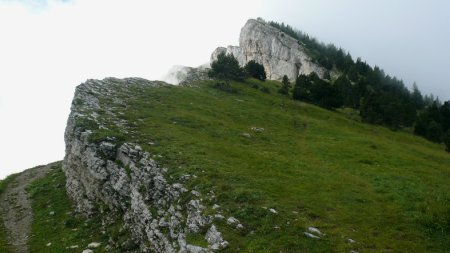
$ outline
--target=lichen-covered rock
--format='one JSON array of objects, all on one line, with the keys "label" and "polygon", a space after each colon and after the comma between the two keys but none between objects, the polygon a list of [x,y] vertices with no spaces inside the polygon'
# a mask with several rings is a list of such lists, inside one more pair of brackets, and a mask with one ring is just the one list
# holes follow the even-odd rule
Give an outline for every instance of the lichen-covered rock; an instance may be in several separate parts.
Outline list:
[{"label": "lichen-covered rock", "polygon": [[281,31],[259,20],[250,19],[241,30],[239,42],[239,47],[234,46],[222,47],[217,48],[211,55],[211,61],[216,60],[218,55],[222,52],[229,54],[233,54],[237,59],[242,67],[249,61],[254,60],[264,66],[268,79],[275,80],[281,80],[285,74],[292,81],[296,79],[300,74],[309,74],[313,72],[317,73],[321,78],[325,72],[325,69],[312,61],[311,57],[308,56],[304,47],[297,39],[293,38]]},{"label": "lichen-covered rock", "polygon": [[210,244],[212,249],[217,250],[221,248],[226,247],[228,244],[228,242],[223,239],[221,234],[217,229],[215,225],[212,225],[208,231],[205,236],[205,238],[209,244]]},{"label": "lichen-covered rock", "polygon": [[[99,211],[110,210],[111,214],[119,215],[130,232],[133,240],[139,245],[142,252],[209,252],[223,248],[226,244],[215,227],[208,238],[213,238],[208,248],[187,244],[186,239],[186,233],[205,231],[209,227],[214,218],[204,214],[205,205],[198,197],[202,194],[196,191],[188,191],[181,182],[168,182],[165,176],[167,169],[160,166],[153,160],[148,152],[143,151],[138,144],[117,142],[114,136],[104,138],[99,142],[91,141],[92,137],[98,129],[109,129],[113,126],[125,136],[130,131],[127,127],[128,123],[115,114],[119,114],[111,108],[104,108],[100,101],[107,99],[123,108],[127,105],[120,99],[133,96],[128,90],[138,91],[145,87],[151,86],[158,87],[165,84],[161,82],[152,82],[138,78],[117,79],[113,78],[108,78],[101,81],[97,80],[89,80],[77,87],[65,134],[66,152],[63,167],[67,180],[66,186],[69,196],[75,201],[77,211],[89,215]],[[185,203],[181,202],[182,196],[192,198]]]}]

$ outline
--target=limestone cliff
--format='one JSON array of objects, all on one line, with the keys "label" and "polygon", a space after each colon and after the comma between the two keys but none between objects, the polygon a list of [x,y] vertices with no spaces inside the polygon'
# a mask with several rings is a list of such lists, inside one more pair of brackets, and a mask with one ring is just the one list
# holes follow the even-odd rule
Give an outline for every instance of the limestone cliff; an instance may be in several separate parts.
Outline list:
[{"label": "limestone cliff", "polygon": [[281,80],[284,75],[287,75],[290,80],[295,80],[298,75],[303,74],[309,74],[315,71],[321,78],[326,70],[311,60],[302,44],[296,39],[291,37],[283,32],[261,21],[250,19],[241,30],[239,42],[239,47],[235,46],[221,47],[217,48],[211,55],[211,61],[217,59],[217,55],[222,52],[234,55],[243,67],[247,62],[254,60],[264,66],[268,79],[275,80]]},{"label": "limestone cliff", "polygon": [[[214,216],[204,214],[206,207],[198,192],[189,190],[179,181],[166,178],[167,169],[157,164],[149,153],[142,150],[139,145],[126,142],[126,138],[121,139],[116,136],[125,136],[132,131],[128,128],[134,122],[127,122],[115,108],[123,108],[128,105],[122,99],[129,98],[144,88],[153,87],[157,88],[166,84],[162,82],[153,82],[138,78],[117,79],[108,78],[103,80],[90,80],[78,86],[76,90],[65,134],[66,152],[63,168],[67,178],[66,188],[69,195],[75,202],[78,211],[87,215],[97,212],[104,212],[104,222],[108,222],[108,217],[115,216],[124,221],[124,229],[130,231],[133,239],[140,247],[140,252],[211,252],[226,247],[227,243],[213,224]],[[188,233],[202,233],[209,247],[203,247],[187,244],[186,237]],[[109,106],[105,106],[105,101],[110,101]],[[103,135],[99,138],[99,129]]]}]

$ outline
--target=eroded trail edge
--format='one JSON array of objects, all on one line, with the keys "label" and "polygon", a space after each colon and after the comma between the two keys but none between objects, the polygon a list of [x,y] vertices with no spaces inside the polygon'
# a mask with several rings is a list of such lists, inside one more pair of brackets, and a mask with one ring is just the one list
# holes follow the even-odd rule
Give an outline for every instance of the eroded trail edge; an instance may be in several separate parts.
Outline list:
[{"label": "eroded trail edge", "polygon": [[27,243],[31,230],[31,226],[33,218],[31,201],[28,196],[26,188],[35,180],[40,178],[46,175],[48,171],[55,167],[59,163],[53,163],[48,165],[40,166],[26,170],[19,175],[11,182],[7,186],[4,192],[0,197],[0,213],[2,217],[4,225],[8,233],[8,242],[11,246],[13,252],[24,253],[28,252],[28,247]]}]

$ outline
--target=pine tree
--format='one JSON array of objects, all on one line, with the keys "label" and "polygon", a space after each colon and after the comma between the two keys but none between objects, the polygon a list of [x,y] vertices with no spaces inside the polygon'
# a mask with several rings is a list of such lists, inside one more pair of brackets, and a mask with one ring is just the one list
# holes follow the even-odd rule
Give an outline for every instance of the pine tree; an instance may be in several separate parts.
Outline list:
[{"label": "pine tree", "polygon": [[236,58],[232,54],[226,55],[224,51],[218,55],[217,59],[211,63],[211,69],[208,73],[209,77],[221,80],[224,80],[227,84],[231,80],[242,80],[245,78],[245,74],[243,70],[240,66]]},{"label": "pine tree", "polygon": [[287,76],[288,75],[284,75],[282,81],[282,85],[278,92],[282,94],[287,95],[289,94],[290,84],[289,80]]},{"label": "pine tree", "polygon": [[297,77],[295,85],[293,91],[293,99],[296,100],[301,100],[309,102],[311,101],[311,93],[310,89],[311,87],[311,83],[308,77],[308,76],[301,74],[301,75]]},{"label": "pine tree", "polygon": [[425,105],[423,96],[422,95],[420,91],[417,86],[416,82],[414,82],[413,87],[412,98],[415,104],[417,109],[423,109]]},{"label": "pine tree", "polygon": [[266,73],[264,68],[263,65],[260,64],[253,60],[251,60],[245,65],[244,69],[248,76],[253,77],[262,81],[265,81],[266,79]]}]

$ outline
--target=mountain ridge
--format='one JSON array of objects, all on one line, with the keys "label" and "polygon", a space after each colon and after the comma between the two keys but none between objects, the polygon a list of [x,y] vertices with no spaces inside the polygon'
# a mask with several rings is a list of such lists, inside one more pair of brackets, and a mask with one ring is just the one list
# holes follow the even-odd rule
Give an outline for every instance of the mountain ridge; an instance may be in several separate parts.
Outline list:
[{"label": "mountain ridge", "polygon": [[[280,82],[271,80],[286,74],[295,79],[300,75],[315,84],[331,86],[331,80],[322,80],[312,69],[316,68],[324,74],[327,70],[316,64],[297,41],[295,51],[281,42],[287,39],[287,33],[256,20],[250,20],[241,33],[243,48],[231,47],[219,51],[234,51],[242,63],[256,59],[264,64],[271,76],[265,82],[251,78],[227,83],[231,89],[221,89],[221,80],[213,80],[206,76],[206,69],[179,68],[172,77],[183,82],[176,86],[160,81],[151,81],[141,78],[106,78],[102,80],[90,79],[76,87],[65,134],[66,154],[62,166],[57,166],[26,189],[33,201],[33,211],[37,217],[33,222],[30,252],[72,252],[82,248],[95,252],[197,252],[376,252],[385,251],[408,252],[444,252],[449,249],[450,193],[450,161],[441,144],[432,143],[411,134],[408,129],[390,130],[382,126],[364,123],[364,115],[351,108],[334,108],[332,112],[279,93]],[[261,44],[252,42],[258,32],[268,31],[272,34]],[[283,58],[268,59],[272,45]],[[391,88],[399,88],[400,92],[406,94],[398,82],[389,77]],[[360,60],[349,67],[362,66],[363,71],[379,74],[382,70],[365,70]],[[0,249],[5,234],[0,225]],[[348,84],[339,78],[334,82]],[[48,239],[42,231],[48,231]]]}]

